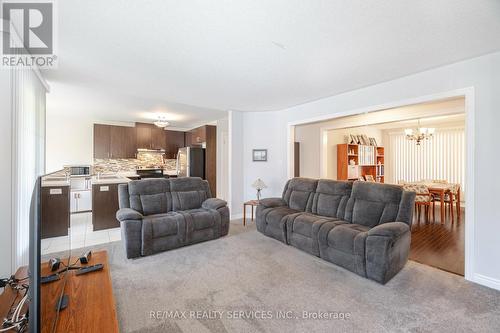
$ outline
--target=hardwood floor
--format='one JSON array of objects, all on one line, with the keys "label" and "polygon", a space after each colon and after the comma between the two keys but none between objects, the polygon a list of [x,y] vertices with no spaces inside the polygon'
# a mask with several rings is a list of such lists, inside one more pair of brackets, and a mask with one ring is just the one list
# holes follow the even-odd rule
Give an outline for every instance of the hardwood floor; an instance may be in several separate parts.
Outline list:
[{"label": "hardwood floor", "polygon": [[460,275],[464,276],[464,265],[465,213],[462,208],[461,219],[457,224],[456,217],[453,225],[448,215],[445,224],[441,224],[438,217],[439,213],[438,210],[439,206],[436,206],[436,222],[430,221],[426,224],[422,213],[422,215],[419,223],[415,213],[414,220],[412,227],[412,238],[409,259],[424,264],[431,266]]}]

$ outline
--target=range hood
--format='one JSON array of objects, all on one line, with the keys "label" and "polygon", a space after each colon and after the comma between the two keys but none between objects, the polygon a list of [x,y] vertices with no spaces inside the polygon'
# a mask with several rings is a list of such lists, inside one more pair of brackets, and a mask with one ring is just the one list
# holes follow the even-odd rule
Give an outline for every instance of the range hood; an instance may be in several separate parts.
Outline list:
[{"label": "range hood", "polygon": [[137,152],[152,153],[161,153],[161,154],[165,153],[165,149],[151,149],[139,148],[138,147]]}]

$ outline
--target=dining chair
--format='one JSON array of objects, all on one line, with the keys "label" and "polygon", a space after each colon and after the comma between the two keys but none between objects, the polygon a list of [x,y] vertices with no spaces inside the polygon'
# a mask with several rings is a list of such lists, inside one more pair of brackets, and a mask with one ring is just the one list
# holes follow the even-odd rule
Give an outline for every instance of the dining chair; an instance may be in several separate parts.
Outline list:
[{"label": "dining chair", "polygon": [[415,205],[415,209],[417,213],[417,220],[419,224],[420,219],[422,207],[424,207],[425,221],[426,223],[429,222],[430,214],[430,210],[431,204],[434,209],[434,205],[433,195],[429,191],[426,185],[420,184],[408,183],[403,184],[403,189],[406,191],[416,192]]},{"label": "dining chair", "polygon": [[[457,211],[457,220],[459,223],[459,208],[460,210],[458,199],[458,194],[460,190],[460,184],[454,183],[449,183],[450,187],[448,191],[445,193],[444,198],[445,209],[446,213],[450,215],[451,217],[451,221],[453,224],[454,220],[454,209],[452,208],[456,207]],[[435,198],[434,200],[433,198],[434,203],[440,200],[439,198]]]}]

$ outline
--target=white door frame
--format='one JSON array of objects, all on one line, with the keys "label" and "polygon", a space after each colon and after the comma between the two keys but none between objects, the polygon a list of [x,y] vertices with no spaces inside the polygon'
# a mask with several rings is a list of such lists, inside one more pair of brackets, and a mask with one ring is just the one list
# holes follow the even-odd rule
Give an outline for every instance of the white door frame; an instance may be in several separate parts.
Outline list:
[{"label": "white door frame", "polygon": [[[466,199],[467,211],[465,215],[465,279],[470,281],[485,284],[476,280],[475,267],[475,213],[474,188],[475,134],[474,120],[475,110],[475,94],[474,87],[467,87],[465,88],[402,100],[394,102],[335,113],[295,121],[287,123],[287,142],[288,146],[287,153],[288,178],[293,178],[293,173],[295,126],[316,122],[330,120],[342,117],[372,112],[393,108],[460,97],[465,97],[465,110],[466,118],[465,123],[466,145],[466,178],[465,180],[466,188],[471,189],[465,192]],[[323,134],[320,129],[320,148],[321,146],[320,159],[321,172],[324,176],[323,169],[324,159],[322,151]]]}]

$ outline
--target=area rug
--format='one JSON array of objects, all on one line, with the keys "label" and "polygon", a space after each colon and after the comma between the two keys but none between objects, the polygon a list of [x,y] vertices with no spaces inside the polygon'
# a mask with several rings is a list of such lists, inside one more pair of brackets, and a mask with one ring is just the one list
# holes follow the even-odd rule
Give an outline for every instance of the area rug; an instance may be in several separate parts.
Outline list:
[{"label": "area rug", "polygon": [[258,233],[253,225],[244,227],[239,222],[231,224],[230,234],[223,238],[133,260],[126,259],[121,242],[94,247],[94,250],[104,249],[108,250],[119,323],[121,332],[357,332],[498,332],[500,325],[500,292],[465,281],[462,277],[410,261],[403,270],[385,286],[358,276],[344,269]]}]

